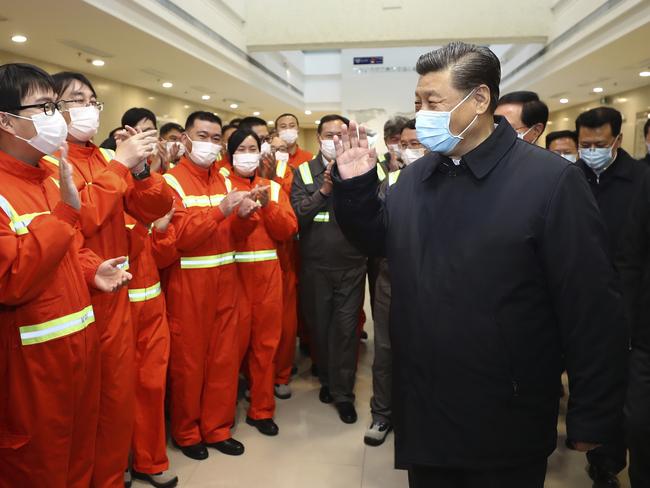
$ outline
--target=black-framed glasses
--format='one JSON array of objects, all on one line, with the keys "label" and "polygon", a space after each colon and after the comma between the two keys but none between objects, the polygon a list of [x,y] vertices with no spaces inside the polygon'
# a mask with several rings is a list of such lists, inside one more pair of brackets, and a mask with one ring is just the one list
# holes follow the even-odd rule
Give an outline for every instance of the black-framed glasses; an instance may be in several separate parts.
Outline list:
[{"label": "black-framed glasses", "polygon": [[[104,103],[99,101],[93,100],[89,102],[85,102],[81,99],[74,100],[61,100],[60,102],[64,104],[74,104],[78,107],[89,107],[87,106],[95,107],[98,111],[102,111],[104,107]],[[68,107],[68,109],[70,108],[72,107]]]},{"label": "black-framed glasses", "polygon": [[18,111],[27,109],[32,108],[41,108],[47,116],[52,116],[57,110],[62,112],[63,104],[60,100],[59,102],[46,102],[39,104],[24,105],[16,107],[11,108],[7,109],[13,111]]}]

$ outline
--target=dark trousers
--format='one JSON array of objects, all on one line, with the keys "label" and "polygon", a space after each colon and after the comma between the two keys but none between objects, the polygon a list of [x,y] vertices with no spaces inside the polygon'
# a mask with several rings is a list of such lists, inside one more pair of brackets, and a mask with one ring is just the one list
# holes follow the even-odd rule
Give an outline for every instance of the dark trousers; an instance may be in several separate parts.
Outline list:
[{"label": "dark trousers", "polygon": [[410,488],[543,488],[548,460],[544,459],[533,463],[517,467],[486,470],[470,470],[438,468],[426,466],[413,466],[408,470]]},{"label": "dark trousers", "polygon": [[355,380],[359,342],[359,312],[362,305],[365,287],[366,266],[339,270],[321,269],[303,262],[300,280],[300,292],[304,318],[310,328],[311,345],[314,349],[321,385],[328,386],[335,402],[353,402],[355,397],[353,392]]},{"label": "dark trousers", "polygon": [[389,334],[389,313],[391,298],[391,291],[387,260],[383,259],[378,263],[378,273],[376,277],[373,310],[374,336],[374,358],[372,368],[373,395],[370,403],[373,421],[381,422],[391,420],[392,359],[391,346]]},{"label": "dark trousers", "polygon": [[644,488],[650,486],[650,352],[639,348],[634,348],[630,355],[630,363],[628,391],[625,409],[627,438],[630,455],[629,475],[632,488]]}]

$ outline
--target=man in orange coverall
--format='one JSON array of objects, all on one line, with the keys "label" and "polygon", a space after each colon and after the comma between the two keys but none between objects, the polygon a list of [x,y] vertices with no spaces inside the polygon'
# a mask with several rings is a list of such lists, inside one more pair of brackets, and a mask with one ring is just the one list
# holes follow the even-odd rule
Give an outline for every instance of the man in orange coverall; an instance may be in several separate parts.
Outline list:
[{"label": "man in orange coverall", "polygon": [[274,364],[275,356],[282,332],[282,272],[278,258],[278,247],[294,236],[297,231],[297,220],[289,202],[289,198],[279,183],[260,178],[257,174],[261,152],[261,141],[252,130],[239,129],[231,135],[228,144],[228,152],[234,167],[230,177],[235,189],[255,193],[261,209],[250,219],[255,225],[251,233],[243,239],[236,235],[236,251],[235,258],[244,288],[244,300],[240,300],[242,336],[242,351],[246,351],[246,369],[250,383],[250,405],[246,422],[255,427],[264,435],[277,435],[278,428],[273,419],[275,407],[274,392],[275,369]]},{"label": "man in orange coverall", "polygon": [[278,132],[279,137],[286,142],[289,155],[288,164],[292,170],[297,169],[302,163],[311,161],[314,155],[310,152],[301,148],[297,143],[299,135],[299,123],[297,118],[294,114],[286,113],[279,116],[275,122],[275,128]]},{"label": "man in orange coverall", "polygon": [[100,381],[99,335],[87,286],[103,291],[114,291],[128,281],[130,274],[117,268],[126,258],[112,259],[104,262],[88,249],[79,249],[82,239],[76,229],[81,203],[72,176],[72,167],[64,160],[55,174],[40,161],[43,155],[53,153],[64,143],[67,132],[65,121],[56,107],[57,96],[52,78],[40,68],[24,64],[7,64],[0,67],[0,380],[2,392],[0,404],[0,488],[52,488],[87,487],[91,481],[98,414]]},{"label": "man in orange coverall", "polygon": [[[221,120],[210,112],[195,112],[188,117],[182,139],[187,151],[177,165],[163,176],[176,193],[175,213],[172,222],[179,259],[165,271],[164,281],[171,340],[171,350],[169,371],[171,427],[173,439],[187,457],[201,461],[209,456],[206,445],[229,455],[243,455],[244,445],[231,437],[230,427],[234,424],[238,382],[238,320],[236,304],[239,299],[240,286],[234,260],[233,233],[247,231],[248,221],[233,212],[246,197],[244,192],[231,192],[230,182],[222,177],[214,162],[221,150]],[[254,203],[249,200],[248,209]]]},{"label": "man in orange coverall", "polygon": [[[155,131],[140,133],[130,128],[120,134],[117,152],[98,148],[90,140],[97,130],[101,107],[91,83],[81,74],[65,72],[54,75],[57,92],[62,102],[63,115],[68,123],[68,159],[74,167],[74,177],[80,191],[82,203],[80,223],[86,246],[103,258],[128,255],[128,244],[124,218],[125,210],[141,222],[151,222],[165,215],[172,206],[172,193],[158,174],[150,174],[145,160],[153,153],[157,139]],[[91,293],[96,322],[101,336],[101,386],[100,411],[92,488],[123,488],[125,471],[131,446],[134,416],[135,344],[127,288],[113,294]]]},{"label": "man in orange coverall", "polygon": [[[298,323],[296,266],[298,246],[295,235],[278,245],[278,255],[282,271],[283,292],[282,333],[275,360],[275,396],[280,399],[289,399],[292,394],[289,384],[291,377],[291,372],[294,364]],[[271,154],[266,157],[262,156],[258,174],[262,178],[274,181],[280,185],[288,197],[290,193],[293,179],[293,172],[288,163],[289,157],[288,143],[275,134],[271,140]]]},{"label": "man in orange coverall", "polygon": [[[125,216],[130,242],[129,258],[133,277],[128,290],[136,341],[135,418],[132,448],[132,469],[134,477],[147,481],[159,488],[172,488],[178,484],[178,478],[170,468],[166,450],[165,415],[164,409],[165,401],[167,368],[169,359],[170,339],[164,296],[162,292],[159,271],[172,264],[177,258],[173,228],[169,225],[174,213],[174,208],[151,226],[144,225],[127,214]],[[156,241],[155,253],[152,243]]]}]

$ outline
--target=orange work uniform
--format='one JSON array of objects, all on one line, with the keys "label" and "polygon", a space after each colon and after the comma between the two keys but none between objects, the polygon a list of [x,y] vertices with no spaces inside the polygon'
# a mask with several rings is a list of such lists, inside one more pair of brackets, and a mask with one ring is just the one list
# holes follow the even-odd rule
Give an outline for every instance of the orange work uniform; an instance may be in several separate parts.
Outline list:
[{"label": "orange work uniform", "polygon": [[99,335],[88,290],[101,260],[92,253],[79,249],[81,238],[76,229],[80,213],[60,201],[57,177],[42,162],[35,168],[0,151],[0,396],[0,487],[50,488],[88,487],[92,475],[100,391]]},{"label": "orange work uniform", "polygon": [[175,249],[174,229],[170,226],[166,233],[160,233],[143,225],[127,214],[125,218],[126,224],[130,231],[130,271],[133,276],[128,289],[132,319],[135,329],[135,358],[136,362],[135,377],[135,417],[132,448],[134,470],[141,473],[154,474],[170,469],[166,449],[165,418],[164,411],[167,371],[170,347],[170,336],[164,297],[162,291],[158,268],[163,267],[152,251],[152,239],[158,239],[158,249]]},{"label": "orange work uniform", "polygon": [[313,154],[310,152],[302,149],[296,144],[296,150],[294,154],[290,154],[288,163],[291,168],[295,170],[299,167],[302,163],[311,161],[313,158]]},{"label": "orange work uniform", "polygon": [[236,304],[239,298],[240,287],[234,260],[233,232],[238,232],[240,219],[233,215],[225,218],[218,205],[230,189],[214,164],[209,170],[196,165],[184,156],[177,166],[163,176],[176,193],[176,212],[171,223],[176,236],[176,247],[180,257],[174,264],[165,270],[165,289],[171,338],[171,351],[169,373],[171,422],[172,436],[179,446],[190,446],[202,442],[215,443],[231,438],[230,429],[235,417],[238,381],[238,318]]},{"label": "orange work uniform", "polygon": [[[74,176],[80,191],[82,206],[80,216],[81,231],[85,239],[85,245],[103,259],[128,255],[128,243],[124,217],[125,210],[142,222],[151,222],[167,213],[171,208],[173,195],[159,175],[155,174],[141,181],[135,181],[126,167],[114,160],[114,151],[99,148],[90,142],[84,146],[69,144],[68,159],[74,168]],[[127,289],[123,288],[115,293],[90,292],[97,325],[101,335],[101,383],[100,414],[97,437],[94,472],[92,484],[94,488],[123,487],[123,474],[127,465],[132,439],[135,402],[135,345],[134,332]],[[130,267],[128,261],[123,268]]]},{"label": "orange work uniform", "polygon": [[237,235],[235,257],[243,286],[246,300],[240,300],[242,334],[241,337],[242,351],[246,351],[247,364],[246,369],[249,375],[251,402],[248,413],[249,418],[256,420],[272,418],[275,410],[274,389],[275,369],[274,365],[275,357],[282,333],[282,321],[283,293],[282,272],[278,258],[278,247],[297,233],[297,220],[289,202],[289,198],[278,183],[257,177],[251,178],[243,178],[232,172],[230,178],[235,189],[250,192],[256,185],[263,186],[270,185],[268,204],[250,217],[250,221],[254,223],[254,230],[242,240]]},{"label": "orange work uniform", "polygon": [[[275,384],[281,384],[285,385],[290,382],[291,372],[294,362],[298,320],[297,291],[297,271],[298,247],[294,235],[291,238],[278,244],[278,252],[282,273],[283,295],[282,318],[282,333],[275,358]],[[280,185],[287,196],[289,197],[293,180],[293,171],[287,162],[278,162],[276,166],[274,181]]]}]

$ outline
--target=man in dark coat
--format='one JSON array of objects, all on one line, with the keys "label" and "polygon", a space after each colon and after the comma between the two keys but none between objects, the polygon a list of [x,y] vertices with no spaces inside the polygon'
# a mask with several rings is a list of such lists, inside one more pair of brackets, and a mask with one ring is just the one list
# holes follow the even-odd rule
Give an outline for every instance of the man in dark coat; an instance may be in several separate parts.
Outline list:
[{"label": "man in dark coat", "polygon": [[567,416],[568,446],[585,452],[613,439],[620,426],[625,384],[626,336],[621,298],[608,254],[606,232],[593,197],[580,170],[557,155],[520,140],[504,118],[493,118],[500,78],[500,61],[488,48],[457,42],[422,56],[416,67],[420,75],[416,93],[418,139],[432,152],[401,171],[383,203],[377,197],[376,155],[368,148],[366,131],[352,122],[335,141],[337,161],[333,171],[335,215],[345,233],[368,253],[388,256],[392,291],[390,322],[394,364],[393,399],[397,466],[408,468],[411,487],[543,487],[547,458],[556,447],[560,373],[568,370],[571,394]]}]

